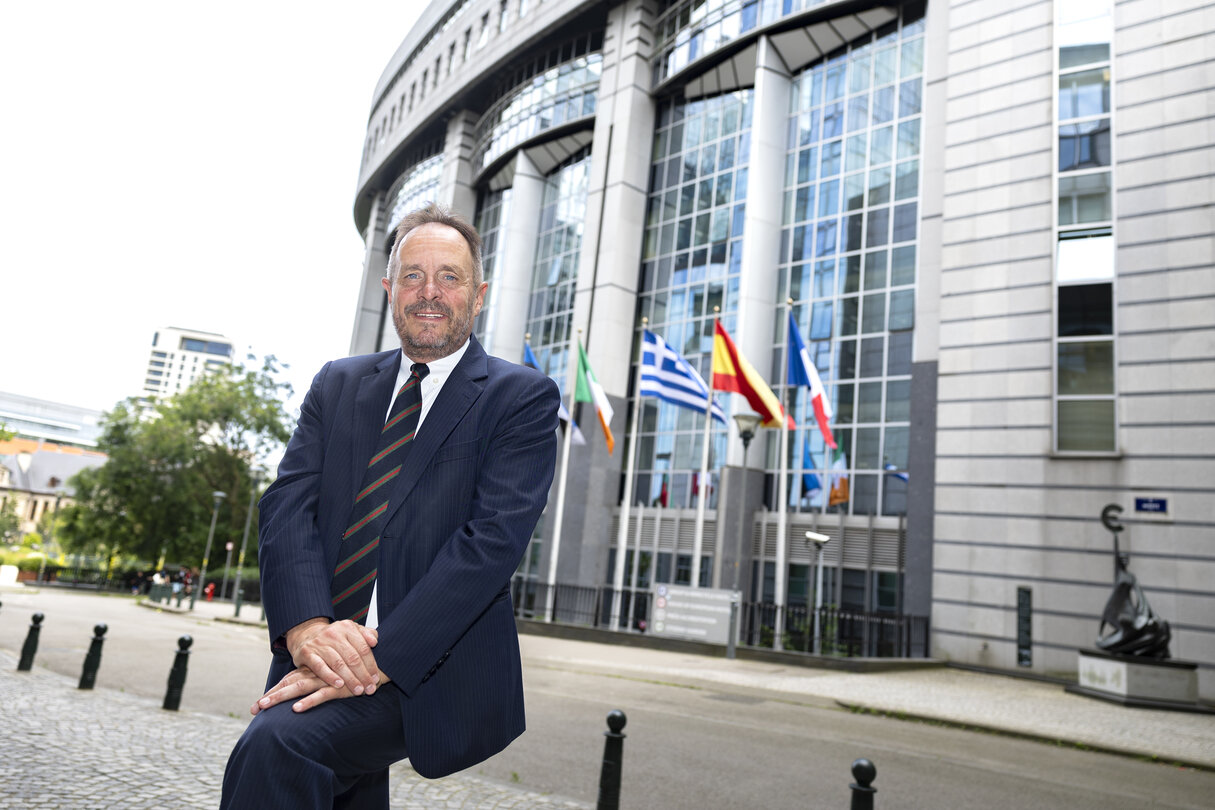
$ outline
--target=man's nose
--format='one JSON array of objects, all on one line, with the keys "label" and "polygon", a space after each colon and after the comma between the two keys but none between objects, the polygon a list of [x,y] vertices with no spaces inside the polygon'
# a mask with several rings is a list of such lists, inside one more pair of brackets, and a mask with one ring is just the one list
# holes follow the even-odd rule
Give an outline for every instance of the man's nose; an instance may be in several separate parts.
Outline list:
[{"label": "man's nose", "polygon": [[432,275],[426,275],[418,291],[419,296],[425,299],[434,299],[438,297],[440,288],[436,277]]}]

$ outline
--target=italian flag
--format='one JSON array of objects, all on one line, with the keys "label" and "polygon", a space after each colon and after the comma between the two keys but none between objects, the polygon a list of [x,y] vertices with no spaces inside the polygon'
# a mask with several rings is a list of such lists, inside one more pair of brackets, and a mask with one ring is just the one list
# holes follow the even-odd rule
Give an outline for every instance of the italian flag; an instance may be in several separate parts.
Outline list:
[{"label": "italian flag", "polygon": [[591,368],[582,344],[578,340],[578,365],[576,378],[575,401],[593,403],[604,433],[609,453],[614,450],[614,438],[610,428],[610,423],[613,416],[613,411],[608,400],[607,396]]},{"label": "italian flag", "polygon": [[785,415],[780,402],[765,381],[738,350],[719,320],[715,319],[715,331],[712,361],[712,389],[733,392],[742,394],[752,409],[763,418],[762,427],[779,428],[782,417],[786,419],[791,430],[795,428],[793,420]]}]

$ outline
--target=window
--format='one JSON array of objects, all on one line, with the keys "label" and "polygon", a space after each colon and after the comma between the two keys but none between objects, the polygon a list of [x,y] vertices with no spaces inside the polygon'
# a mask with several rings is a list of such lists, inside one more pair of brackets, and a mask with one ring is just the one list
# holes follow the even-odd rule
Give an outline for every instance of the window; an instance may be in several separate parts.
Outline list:
[{"label": "window", "polygon": [[1057,114],[1057,246],[1055,258],[1055,449],[1062,453],[1112,453],[1117,451],[1115,280],[1115,246],[1112,183],[1113,152],[1110,47],[1112,35],[1112,0],[1088,0],[1081,2],[1057,4],[1056,40],[1059,44]]},{"label": "window", "polygon": [[490,13],[487,12],[482,15],[480,33],[477,44],[478,49],[484,47],[488,40],[490,25]]},{"label": "window", "polygon": [[464,30],[463,39],[463,44],[462,51],[463,61],[467,62],[469,58],[471,50],[471,43],[472,29],[468,28]]},{"label": "window", "polygon": [[504,33],[507,27],[508,13],[508,0],[500,0],[498,33]]}]

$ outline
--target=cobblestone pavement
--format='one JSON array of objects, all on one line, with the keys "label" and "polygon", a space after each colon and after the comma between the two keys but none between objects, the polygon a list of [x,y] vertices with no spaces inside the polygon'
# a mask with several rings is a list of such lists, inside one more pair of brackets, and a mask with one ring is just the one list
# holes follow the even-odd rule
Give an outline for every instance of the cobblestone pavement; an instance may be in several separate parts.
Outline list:
[{"label": "cobblestone pavement", "polygon": [[[17,656],[0,649],[0,806],[0,810],[102,810],[108,808],[163,810],[218,807],[224,763],[245,724],[235,719],[192,712],[171,712],[161,709],[158,702],[108,689],[78,690],[76,680],[35,667],[30,673],[16,672]],[[421,778],[405,763],[393,767],[391,807],[395,810],[459,809],[464,810],[502,810],[518,808],[590,808],[588,804],[527,791],[462,773],[435,782]]]}]

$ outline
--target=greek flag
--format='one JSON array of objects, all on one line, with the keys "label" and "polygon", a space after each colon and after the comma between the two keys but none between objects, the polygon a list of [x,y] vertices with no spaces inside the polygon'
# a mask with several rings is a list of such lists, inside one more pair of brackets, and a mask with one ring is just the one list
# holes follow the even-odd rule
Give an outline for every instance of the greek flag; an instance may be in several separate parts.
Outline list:
[{"label": "greek flag", "polygon": [[[680,407],[704,412],[709,398],[709,390],[700,374],[658,335],[645,329],[643,336],[641,387],[640,395],[655,397]],[[726,420],[723,410],[714,397],[711,413],[713,417],[724,424]]]}]

